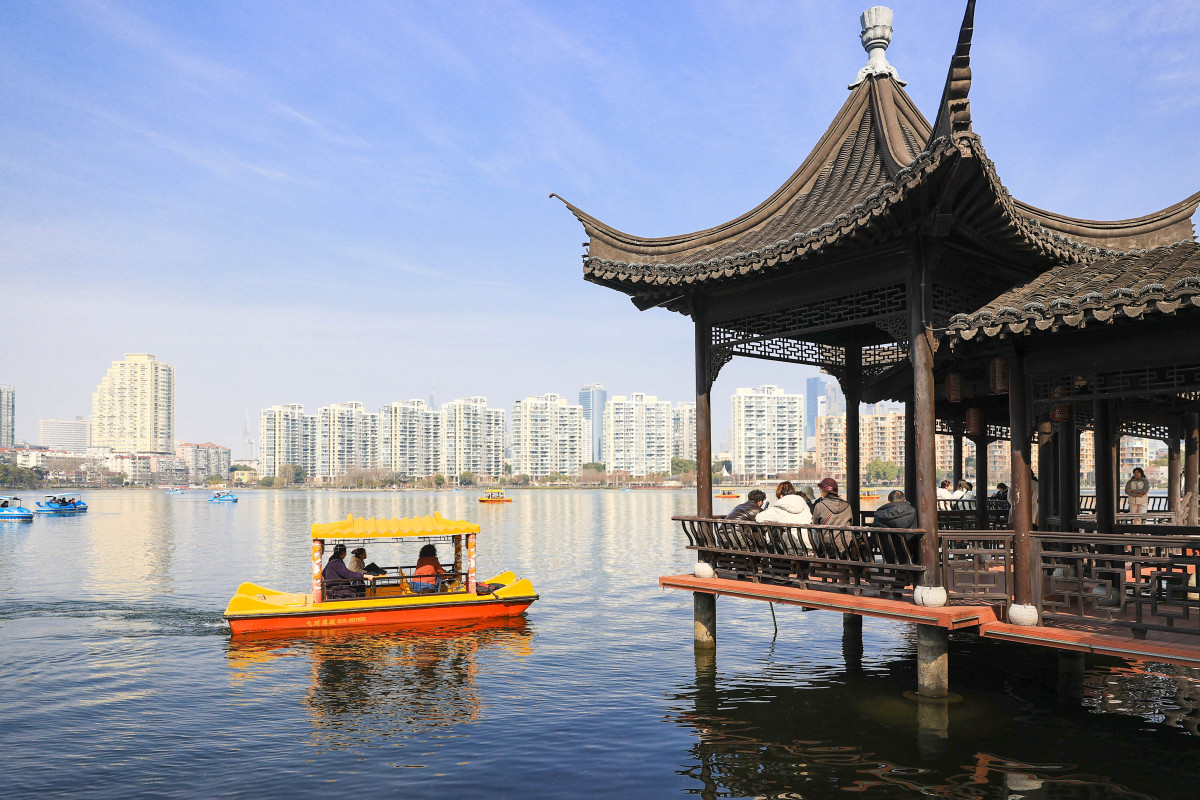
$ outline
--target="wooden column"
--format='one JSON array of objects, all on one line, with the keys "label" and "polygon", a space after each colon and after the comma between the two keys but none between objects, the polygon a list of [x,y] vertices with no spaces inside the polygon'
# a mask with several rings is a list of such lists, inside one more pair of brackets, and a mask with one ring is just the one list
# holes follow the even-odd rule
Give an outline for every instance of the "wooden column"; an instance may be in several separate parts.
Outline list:
[{"label": "wooden column", "polygon": [[[934,338],[923,317],[923,309],[932,308],[932,300],[925,277],[925,263],[910,276],[907,286],[908,319],[910,338],[910,355],[913,372],[913,408],[915,483],[915,498],[909,497],[918,510],[918,525],[924,532],[920,542],[920,564],[926,567],[920,578],[920,585],[913,595],[918,604],[936,606],[944,605],[946,601],[939,560],[936,490],[936,431],[935,427]],[[923,591],[934,587],[937,591]]]},{"label": "wooden column", "polygon": [[1181,451],[1177,428],[1172,424],[1170,437],[1167,441],[1168,453],[1167,484],[1168,504],[1171,514],[1177,514],[1180,510],[1181,488],[1180,484],[1181,474]]},{"label": "wooden column", "polygon": [[845,374],[841,381],[842,388],[846,404],[846,420],[845,441],[847,473],[843,496],[851,506],[854,524],[861,524],[860,509],[861,467],[860,458],[860,408],[862,377],[861,348],[856,345],[848,345],[845,349]]},{"label": "wooden column", "polygon": [[1032,588],[1031,575],[1036,574],[1031,565],[1032,491],[1030,427],[1023,359],[1019,353],[1014,353],[1009,359],[1010,388],[1009,397],[1009,410],[1011,461],[1012,473],[1009,494],[1013,509],[1015,572],[1014,600],[1016,605],[1032,608]]},{"label": "wooden column", "polygon": [[963,435],[960,429],[952,435],[953,451],[953,463],[952,467],[953,475],[953,490],[957,492],[959,480],[960,481],[965,479],[963,453]]},{"label": "wooden column", "polygon": [[1078,439],[1074,413],[1068,419],[1058,423],[1058,451],[1057,474],[1059,530],[1066,532],[1074,532],[1078,506]]},{"label": "wooden column", "polygon": [[988,448],[991,440],[985,435],[972,438],[976,452],[976,479],[975,483],[976,505],[976,526],[978,530],[987,530],[989,526],[987,510],[988,490]]},{"label": "wooden column", "polygon": [[1194,526],[1200,524],[1200,497],[1198,497],[1198,485],[1200,477],[1200,413],[1194,412],[1186,412],[1184,420],[1184,493],[1190,495],[1188,507],[1188,524]]},{"label": "wooden column", "polygon": [[[710,362],[711,328],[706,316],[702,300],[696,298],[694,312],[695,332],[696,421],[697,469],[697,515],[701,517],[712,517],[713,498],[711,469],[712,464],[711,416],[710,395],[712,379]],[[716,645],[716,595],[694,592],[694,645],[698,648],[710,648]]]},{"label": "wooden column", "polygon": [[1093,402],[1096,502],[1097,533],[1106,534],[1111,533],[1115,518],[1114,470],[1112,440],[1112,428],[1111,401],[1099,399]]},{"label": "wooden column", "polygon": [[1054,495],[1051,489],[1052,483],[1049,479],[1053,473],[1054,453],[1053,424],[1045,414],[1038,418],[1037,437],[1037,476],[1039,480],[1039,493],[1037,507],[1031,506],[1031,525],[1035,525],[1041,530],[1047,530],[1046,518],[1050,515],[1054,501]]},{"label": "wooden column", "polygon": [[906,498],[915,505],[917,491],[916,486],[916,439],[914,419],[915,404],[910,391],[905,403],[905,425],[904,429],[905,443],[904,490]]}]

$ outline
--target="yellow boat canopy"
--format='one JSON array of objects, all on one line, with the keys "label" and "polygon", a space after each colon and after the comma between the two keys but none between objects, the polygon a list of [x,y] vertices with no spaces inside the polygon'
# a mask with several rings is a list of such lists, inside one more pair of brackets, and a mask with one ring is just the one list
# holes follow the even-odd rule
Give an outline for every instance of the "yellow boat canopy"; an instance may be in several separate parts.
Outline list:
[{"label": "yellow boat canopy", "polygon": [[431,516],[408,518],[363,518],[350,515],[344,520],[328,523],[312,523],[311,536],[315,539],[358,539],[445,536],[475,533],[480,531],[480,525],[467,521],[446,519],[436,512]]}]

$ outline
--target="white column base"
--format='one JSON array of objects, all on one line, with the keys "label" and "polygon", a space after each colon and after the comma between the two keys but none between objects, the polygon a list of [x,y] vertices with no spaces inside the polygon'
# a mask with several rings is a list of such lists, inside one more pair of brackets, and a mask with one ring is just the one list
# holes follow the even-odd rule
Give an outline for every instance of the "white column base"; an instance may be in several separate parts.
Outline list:
[{"label": "white column base", "polygon": [[1036,626],[1038,623],[1038,613],[1036,607],[1032,605],[1019,605],[1015,604],[1008,607],[1008,619],[1011,624],[1023,626]]},{"label": "white column base", "polygon": [[698,578],[715,578],[715,573],[710,563],[699,561],[695,565],[693,575]]},{"label": "white column base", "polygon": [[914,589],[914,601],[918,606],[929,607],[943,607],[947,605],[948,601],[948,595],[946,589],[940,586],[916,586]]}]

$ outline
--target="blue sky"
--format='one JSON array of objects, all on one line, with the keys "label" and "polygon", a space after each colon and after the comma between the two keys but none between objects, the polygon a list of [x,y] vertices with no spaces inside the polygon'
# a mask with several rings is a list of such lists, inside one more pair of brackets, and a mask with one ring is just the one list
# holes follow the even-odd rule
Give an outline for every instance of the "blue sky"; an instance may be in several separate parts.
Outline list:
[{"label": "blue sky", "polygon": [[[518,397],[555,391],[573,397],[583,383],[599,380],[613,393],[644,391],[676,401],[693,393],[689,320],[663,311],[637,312],[626,298],[581,280],[582,231],[552,191],[620,229],[652,237],[711,227],[756,206],[792,173],[833,118],[865,56],[858,41],[859,2],[755,2],[166,3],[77,1],[0,5],[0,265],[7,289],[0,380],[17,386],[17,437],[36,441],[38,418],[90,414],[91,395],[110,362],[128,352],[151,352],[177,368],[177,438],[239,445],[244,414],[275,403],[359,400],[370,406],[434,393],[438,401],[481,394],[506,410]],[[975,127],[1012,194],[1037,206],[1087,218],[1126,218],[1159,209],[1200,189],[1193,7],[1184,2],[984,2],[977,9],[971,101]],[[962,2],[896,0],[891,60],[918,105],[932,118],[961,19]],[[739,359],[726,367],[715,389],[716,430],[728,421],[727,397],[736,387],[774,382],[796,392],[812,370]]]}]

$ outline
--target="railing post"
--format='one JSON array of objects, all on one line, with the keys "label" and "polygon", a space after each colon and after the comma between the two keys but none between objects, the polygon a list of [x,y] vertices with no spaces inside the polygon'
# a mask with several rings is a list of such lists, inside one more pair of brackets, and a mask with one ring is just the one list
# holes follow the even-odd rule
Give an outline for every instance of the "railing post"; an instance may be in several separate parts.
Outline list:
[{"label": "railing post", "polygon": [[1014,604],[1009,607],[1009,622],[1020,625],[1036,625],[1038,618],[1037,609],[1032,603],[1032,584],[1033,566],[1031,562],[1032,495],[1031,454],[1029,412],[1023,359],[1020,353],[1014,352],[1009,358],[1010,389],[1009,396],[1010,440],[1012,471],[1012,483],[1010,490],[1013,517],[1015,570]]}]

